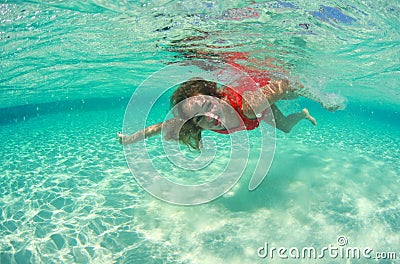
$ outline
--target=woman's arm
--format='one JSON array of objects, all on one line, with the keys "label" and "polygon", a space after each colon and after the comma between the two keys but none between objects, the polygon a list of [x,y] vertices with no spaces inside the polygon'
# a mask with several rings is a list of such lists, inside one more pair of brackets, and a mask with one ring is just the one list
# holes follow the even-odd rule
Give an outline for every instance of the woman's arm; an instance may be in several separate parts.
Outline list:
[{"label": "woman's arm", "polygon": [[173,118],[163,122],[150,126],[131,135],[126,135],[118,132],[118,139],[120,144],[125,145],[132,144],[145,139],[151,137],[155,136],[161,133],[164,128],[165,134],[165,139],[170,140],[179,140],[179,131],[182,125],[182,121],[177,118]]},{"label": "woman's arm", "polygon": [[248,118],[253,119],[255,118],[271,105],[275,104],[279,100],[284,98],[284,97],[293,90],[289,86],[289,82],[286,80],[271,80],[270,83],[254,91],[245,91],[242,95],[243,99],[242,108],[243,112]]},{"label": "woman's arm", "polygon": [[134,143],[159,134],[161,133],[162,127],[164,122],[163,122],[148,127],[131,135],[126,135],[119,132],[118,135],[118,140],[120,144],[125,145],[132,144]]}]

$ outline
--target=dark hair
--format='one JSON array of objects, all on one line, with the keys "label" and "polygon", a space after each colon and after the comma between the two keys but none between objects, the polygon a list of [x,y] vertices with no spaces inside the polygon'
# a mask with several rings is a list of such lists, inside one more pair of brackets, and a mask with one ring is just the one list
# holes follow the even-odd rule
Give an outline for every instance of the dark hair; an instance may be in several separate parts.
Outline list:
[{"label": "dark hair", "polygon": [[[215,82],[207,81],[201,78],[193,78],[188,81],[181,84],[178,88],[173,94],[170,100],[170,105],[171,109],[180,102],[190,97],[200,95],[204,95],[217,96],[217,85]],[[176,114],[183,119],[188,119],[181,128],[179,132],[179,141],[193,149],[197,150],[200,148],[201,134],[203,129],[196,125],[193,119],[194,117],[187,116],[183,111],[181,107],[178,105]]]}]

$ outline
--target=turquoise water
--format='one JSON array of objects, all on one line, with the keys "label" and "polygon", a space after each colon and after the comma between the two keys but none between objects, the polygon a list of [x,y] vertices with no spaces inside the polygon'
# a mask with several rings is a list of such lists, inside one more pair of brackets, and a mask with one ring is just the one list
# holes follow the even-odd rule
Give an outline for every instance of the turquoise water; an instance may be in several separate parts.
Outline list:
[{"label": "turquoise water", "polygon": [[[400,8],[397,1],[322,1],[314,2],[188,1],[71,1],[1,1],[0,6],[0,41],[1,45],[0,112],[1,161],[0,176],[0,263],[293,263],[367,263],[397,263],[400,258],[400,163],[399,22]],[[176,206],[156,199],[141,188],[129,170],[122,147],[116,142],[115,133],[122,129],[126,106],[132,94],[147,77],[168,64],[184,60],[180,51],[191,48],[200,50],[249,51],[256,58],[271,57],[313,91],[339,93],[348,99],[346,110],[330,113],[308,99],[286,101],[279,104],[286,114],[308,107],[319,123],[315,128],[303,121],[289,135],[277,131],[275,155],[267,177],[255,191],[249,192],[247,188],[251,175],[245,174],[229,192],[214,201],[199,206]],[[298,259],[260,258],[257,250],[267,242],[272,247],[321,247],[338,246],[338,236],[344,236],[351,247],[372,248],[374,252],[397,252],[397,259],[351,259],[326,257],[322,260]],[[157,156],[160,139],[156,137],[147,141],[151,154]],[[183,43],[178,40],[191,36],[203,36],[203,31],[210,32],[207,39]],[[230,158],[221,156],[212,165],[215,170]],[[210,134],[217,145],[226,143],[223,136]],[[160,115],[166,112],[166,102],[162,101],[158,106]]]}]

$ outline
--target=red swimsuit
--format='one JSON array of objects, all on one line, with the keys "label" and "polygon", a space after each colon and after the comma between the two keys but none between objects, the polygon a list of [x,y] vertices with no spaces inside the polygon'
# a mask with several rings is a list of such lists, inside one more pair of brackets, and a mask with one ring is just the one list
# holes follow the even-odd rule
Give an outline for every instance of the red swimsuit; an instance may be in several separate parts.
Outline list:
[{"label": "red swimsuit", "polygon": [[231,105],[236,111],[244,124],[229,130],[211,130],[221,134],[227,134],[243,130],[253,130],[259,126],[260,122],[264,117],[267,110],[264,110],[261,114],[261,116],[254,119],[250,119],[243,113],[242,106],[242,96],[243,92],[248,91],[253,91],[257,89],[270,83],[270,78],[267,77],[267,73],[265,71],[253,69],[249,69],[242,65],[237,63],[236,60],[248,61],[248,53],[236,52],[227,52],[223,54],[223,58],[227,63],[240,70],[246,73],[258,86],[248,84],[246,78],[243,79],[236,82],[238,86],[233,89],[227,87],[220,91],[218,95],[227,99]]},{"label": "red swimsuit", "polygon": [[223,130],[212,130],[215,132],[222,134],[227,134],[243,130],[252,130],[258,127],[259,125],[260,120],[264,118],[266,111],[266,110],[263,111],[261,117],[259,117],[255,119],[250,119],[243,113],[242,106],[242,96],[237,92],[232,89],[228,88],[226,88],[219,92],[219,96],[227,98],[233,109],[235,109],[241,119],[242,119],[243,123],[239,126],[235,128],[229,130],[229,131],[225,129]]}]

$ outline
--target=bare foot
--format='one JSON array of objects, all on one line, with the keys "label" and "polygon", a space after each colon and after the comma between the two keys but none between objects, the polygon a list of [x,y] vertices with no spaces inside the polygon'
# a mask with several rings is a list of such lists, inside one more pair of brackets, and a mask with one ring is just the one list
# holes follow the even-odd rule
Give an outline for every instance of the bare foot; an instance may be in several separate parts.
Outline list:
[{"label": "bare foot", "polygon": [[308,119],[315,127],[317,124],[316,119],[310,115],[310,114],[307,108],[304,108],[302,111],[302,112],[305,116],[305,119]]}]

